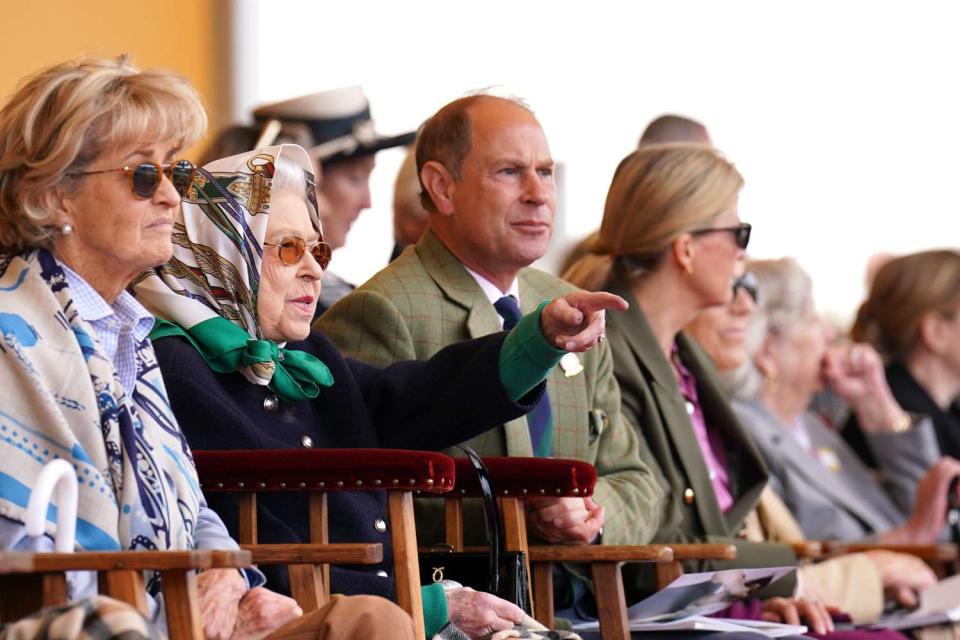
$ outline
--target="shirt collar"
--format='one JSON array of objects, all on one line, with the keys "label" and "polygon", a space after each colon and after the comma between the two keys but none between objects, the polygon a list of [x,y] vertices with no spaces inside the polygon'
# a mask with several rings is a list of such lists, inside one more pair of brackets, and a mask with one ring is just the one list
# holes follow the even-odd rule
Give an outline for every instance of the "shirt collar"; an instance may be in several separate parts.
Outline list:
[{"label": "shirt collar", "polygon": [[126,290],[122,291],[112,305],[108,304],[97,291],[79,275],[62,262],[58,261],[71,291],[71,297],[81,318],[91,324],[115,317],[120,326],[130,326],[134,338],[138,343],[146,339],[154,324],[154,316]]},{"label": "shirt collar", "polygon": [[471,275],[480,287],[491,304],[495,302],[505,295],[510,295],[514,297],[519,304],[520,300],[519,295],[518,281],[515,277],[506,293],[502,292],[499,288],[483,276],[464,265],[465,270]]}]

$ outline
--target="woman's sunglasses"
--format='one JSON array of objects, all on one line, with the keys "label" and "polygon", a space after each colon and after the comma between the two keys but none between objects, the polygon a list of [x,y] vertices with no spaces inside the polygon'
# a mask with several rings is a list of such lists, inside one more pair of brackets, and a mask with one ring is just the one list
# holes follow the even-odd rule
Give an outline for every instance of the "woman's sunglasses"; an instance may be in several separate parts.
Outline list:
[{"label": "woman's sunglasses", "polygon": [[332,257],[332,249],[327,243],[321,240],[308,244],[303,238],[292,236],[284,236],[277,244],[264,242],[264,245],[277,247],[280,260],[283,264],[291,266],[296,265],[300,262],[305,253],[308,249],[315,260],[325,271]]},{"label": "woman's sunglasses", "polygon": [[131,189],[136,196],[145,199],[152,197],[161,183],[162,176],[166,175],[176,189],[181,198],[185,198],[193,179],[195,167],[189,160],[182,159],[171,163],[159,165],[151,162],[145,162],[133,167],[127,166],[121,168],[90,171],[74,172],[69,175],[91,175],[124,171],[129,179]]},{"label": "woman's sunglasses", "polygon": [[737,245],[741,249],[746,249],[748,245],[750,238],[752,226],[748,223],[742,223],[734,227],[712,228],[695,230],[690,232],[694,236],[720,232],[728,232],[733,234]]}]

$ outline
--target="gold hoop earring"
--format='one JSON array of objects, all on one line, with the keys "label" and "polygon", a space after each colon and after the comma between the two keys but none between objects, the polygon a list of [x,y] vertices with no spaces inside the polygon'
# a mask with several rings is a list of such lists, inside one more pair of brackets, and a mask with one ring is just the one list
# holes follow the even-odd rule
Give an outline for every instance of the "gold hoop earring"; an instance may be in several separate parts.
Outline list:
[{"label": "gold hoop earring", "polygon": [[768,374],[765,374],[764,379],[764,387],[767,393],[771,394],[775,394],[779,388],[779,384],[778,377],[776,371],[774,371]]}]

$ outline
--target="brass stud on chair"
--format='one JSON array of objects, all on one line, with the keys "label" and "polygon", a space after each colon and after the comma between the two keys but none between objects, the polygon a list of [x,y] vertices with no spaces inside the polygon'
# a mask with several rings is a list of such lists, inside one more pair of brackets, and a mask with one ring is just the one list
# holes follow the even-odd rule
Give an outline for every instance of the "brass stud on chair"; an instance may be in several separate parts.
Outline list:
[{"label": "brass stud on chair", "polygon": [[394,478],[392,481],[392,484],[396,486],[397,485],[399,485],[399,479]]},{"label": "brass stud on chair", "polygon": [[266,487],[266,483],[262,482],[259,482],[258,485],[261,489]]},{"label": "brass stud on chair", "polygon": [[287,483],[285,482],[280,482],[279,485],[281,489],[285,489],[287,487]]},{"label": "brass stud on chair", "polygon": [[434,481],[432,478],[428,478],[425,482],[427,486],[432,486],[434,485]]},{"label": "brass stud on chair", "polygon": [[361,487],[363,486],[363,481],[358,479],[356,482],[356,486]]},{"label": "brass stud on chair", "polygon": [[416,479],[412,478],[408,481],[411,486],[415,486],[416,484]]},{"label": "brass stud on chair", "polygon": [[300,482],[299,485],[300,488],[306,488],[307,485],[306,482]]},{"label": "brass stud on chair", "polygon": [[575,495],[579,495],[579,489],[577,488],[573,488],[572,490],[572,494]]},{"label": "brass stud on chair", "polygon": [[222,482],[218,482],[216,487],[222,489],[224,485],[223,484]]},{"label": "brass stud on chair", "polygon": [[337,481],[336,485],[338,488],[344,486],[344,482],[342,481]]},{"label": "brass stud on chair", "polygon": [[238,488],[242,489],[245,487],[245,483],[243,482],[238,482]]},{"label": "brass stud on chair", "polygon": [[319,488],[324,488],[325,486],[325,482],[323,481],[321,481],[317,483]]},{"label": "brass stud on chair", "polygon": [[540,495],[545,495],[546,493],[546,491],[544,489],[540,489],[539,491]]},{"label": "brass stud on chair", "polygon": [[374,481],[374,485],[376,486],[380,486],[382,485],[382,481],[379,479],[375,479]]}]

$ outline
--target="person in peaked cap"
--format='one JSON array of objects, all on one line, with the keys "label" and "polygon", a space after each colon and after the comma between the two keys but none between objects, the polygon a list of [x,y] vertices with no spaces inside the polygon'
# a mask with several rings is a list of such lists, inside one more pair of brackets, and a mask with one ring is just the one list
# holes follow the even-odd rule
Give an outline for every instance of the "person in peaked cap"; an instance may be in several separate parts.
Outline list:
[{"label": "person in peaked cap", "polygon": [[[375,154],[381,150],[411,144],[415,138],[415,131],[393,136],[383,136],[375,130],[368,101],[361,87],[354,86],[311,94],[261,107],[254,111],[254,118],[265,130],[273,120],[286,126],[297,124],[306,126],[312,135],[314,145],[309,149],[310,156],[321,164],[323,178],[320,189],[327,201],[326,211],[321,213],[326,242],[335,250],[343,246],[350,228],[361,212],[371,207],[369,179],[375,165]],[[323,278],[317,316],[355,287],[326,270]]]}]

